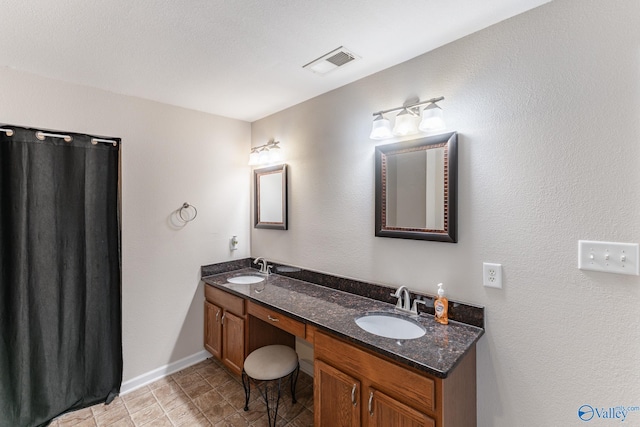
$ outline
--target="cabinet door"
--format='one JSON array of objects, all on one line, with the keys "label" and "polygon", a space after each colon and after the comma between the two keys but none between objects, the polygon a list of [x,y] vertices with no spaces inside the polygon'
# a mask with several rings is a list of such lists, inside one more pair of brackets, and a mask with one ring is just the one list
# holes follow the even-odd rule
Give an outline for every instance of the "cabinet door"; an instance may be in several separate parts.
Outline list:
[{"label": "cabinet door", "polygon": [[244,319],[225,310],[222,320],[223,343],[222,348],[223,353],[222,361],[231,371],[239,375],[241,374],[244,360],[244,333],[245,323]]},{"label": "cabinet door", "polygon": [[368,427],[435,427],[435,421],[426,415],[388,396],[373,388],[368,388],[369,393],[367,397],[368,413]]},{"label": "cabinet door", "polygon": [[360,392],[361,388],[360,381],[344,373],[321,361],[316,359],[314,363],[314,425],[318,427],[360,427]]},{"label": "cabinet door", "polygon": [[222,357],[222,329],[221,318],[223,314],[221,308],[205,300],[205,328],[204,344],[206,349],[215,357],[219,359]]}]

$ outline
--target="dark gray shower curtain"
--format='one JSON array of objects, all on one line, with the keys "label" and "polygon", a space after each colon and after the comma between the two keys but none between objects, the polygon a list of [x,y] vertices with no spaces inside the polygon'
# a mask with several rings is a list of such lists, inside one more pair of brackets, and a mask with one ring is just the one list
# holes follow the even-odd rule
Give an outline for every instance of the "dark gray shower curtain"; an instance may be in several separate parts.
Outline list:
[{"label": "dark gray shower curtain", "polygon": [[92,145],[90,136],[74,134],[71,142],[49,137],[42,141],[35,138],[35,130],[10,126],[1,126],[14,130],[12,137],[0,131],[0,427],[13,427],[45,425],[54,417],[68,411],[111,400],[119,391],[122,379],[120,241],[118,202],[118,175],[119,147],[104,144]]}]

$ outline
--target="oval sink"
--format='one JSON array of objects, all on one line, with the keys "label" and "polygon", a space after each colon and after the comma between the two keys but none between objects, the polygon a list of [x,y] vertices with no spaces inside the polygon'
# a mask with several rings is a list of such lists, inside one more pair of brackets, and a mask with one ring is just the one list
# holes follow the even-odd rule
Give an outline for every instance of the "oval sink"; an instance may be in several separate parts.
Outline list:
[{"label": "oval sink", "polygon": [[227,282],[235,284],[253,284],[258,283],[264,281],[264,277],[257,276],[253,275],[242,275],[244,276],[239,276],[231,277],[227,279]]},{"label": "oval sink", "polygon": [[421,337],[426,334],[426,329],[415,321],[409,318],[391,313],[369,313],[355,319],[356,324],[365,331],[379,336],[396,339],[413,339]]}]

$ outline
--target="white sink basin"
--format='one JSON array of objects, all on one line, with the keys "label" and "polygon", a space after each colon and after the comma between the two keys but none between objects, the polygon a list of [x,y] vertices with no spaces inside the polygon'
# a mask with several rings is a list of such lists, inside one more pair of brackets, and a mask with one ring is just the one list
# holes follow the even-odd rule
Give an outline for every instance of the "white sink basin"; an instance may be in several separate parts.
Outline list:
[{"label": "white sink basin", "polygon": [[253,284],[258,283],[264,281],[264,277],[257,276],[253,275],[245,275],[241,276],[237,276],[228,278],[227,280],[229,283],[238,284]]},{"label": "white sink basin", "polygon": [[415,321],[409,318],[391,313],[369,313],[355,319],[356,324],[361,328],[366,331],[379,336],[396,339],[413,339],[421,337],[426,334],[426,329]]}]

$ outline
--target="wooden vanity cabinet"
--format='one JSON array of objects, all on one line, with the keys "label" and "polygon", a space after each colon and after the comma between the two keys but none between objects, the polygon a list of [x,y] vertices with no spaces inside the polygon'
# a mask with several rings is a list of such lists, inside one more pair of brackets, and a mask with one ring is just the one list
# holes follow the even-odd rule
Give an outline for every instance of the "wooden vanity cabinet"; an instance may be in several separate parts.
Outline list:
[{"label": "wooden vanity cabinet", "polygon": [[204,346],[212,355],[222,361],[224,365],[228,367],[230,371],[238,375],[242,373],[244,359],[255,349],[272,344],[280,344],[295,348],[295,336],[305,338],[305,324],[278,313],[274,311],[215,287],[205,285],[205,303]]},{"label": "wooden vanity cabinet", "polygon": [[370,427],[384,427],[391,426],[414,427],[435,427],[435,420],[425,414],[420,412],[405,404],[369,386],[368,390],[367,409],[369,413],[369,422],[366,424]]},{"label": "wooden vanity cabinet", "polygon": [[320,360],[316,359],[314,363],[314,426],[333,426],[337,427],[360,426],[361,384],[359,380]]},{"label": "wooden vanity cabinet", "polygon": [[471,351],[445,380],[419,372],[325,333],[315,331],[314,388],[314,426],[319,427],[328,426],[405,427],[470,427],[476,425],[475,348]]},{"label": "wooden vanity cabinet", "polygon": [[220,319],[223,314],[223,309],[220,307],[208,301],[205,301],[205,314],[204,343],[205,349],[211,353],[215,358],[222,359],[222,326]]},{"label": "wooden vanity cabinet", "polygon": [[234,374],[241,375],[245,354],[245,329],[246,312],[244,299],[210,286],[205,286],[205,323],[204,328],[205,332],[204,341],[205,348],[215,357],[221,360]]}]

